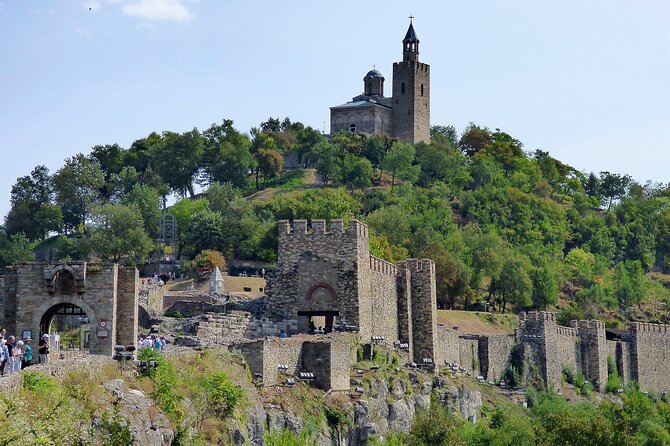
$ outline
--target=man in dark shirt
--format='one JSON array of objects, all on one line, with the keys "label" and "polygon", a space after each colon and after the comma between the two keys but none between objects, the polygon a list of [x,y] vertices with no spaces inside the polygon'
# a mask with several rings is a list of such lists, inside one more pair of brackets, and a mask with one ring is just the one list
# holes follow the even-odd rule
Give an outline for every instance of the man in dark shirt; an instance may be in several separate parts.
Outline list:
[{"label": "man in dark shirt", "polygon": [[38,344],[38,348],[39,362],[42,363],[48,363],[48,355],[49,351],[48,347],[49,341],[49,334],[43,335]]}]

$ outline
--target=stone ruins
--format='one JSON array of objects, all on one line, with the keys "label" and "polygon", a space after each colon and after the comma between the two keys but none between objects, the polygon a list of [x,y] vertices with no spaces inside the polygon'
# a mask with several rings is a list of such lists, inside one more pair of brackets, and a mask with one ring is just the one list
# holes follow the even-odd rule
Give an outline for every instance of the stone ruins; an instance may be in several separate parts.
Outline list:
[{"label": "stone ruins", "polygon": [[[572,321],[569,327],[558,325],[555,313],[533,312],[519,315],[519,326],[515,334],[480,335],[464,333],[437,322],[435,274],[435,263],[428,259],[412,259],[395,265],[370,255],[368,227],[360,221],[320,220],[279,221],[277,270],[267,278],[266,295],[245,308],[233,303],[199,302],[176,302],[171,308],[198,316],[192,330],[200,345],[235,349],[243,353],[254,377],[268,387],[304,379],[325,390],[349,391],[351,370],[361,353],[368,359],[379,345],[394,351],[404,363],[430,370],[445,366],[489,382],[501,382],[510,366],[514,366],[524,382],[540,380],[549,387],[560,388],[565,369],[581,373],[602,392],[608,377],[608,357],[615,365],[624,385],[635,380],[643,391],[667,392],[670,388],[670,326],[633,322],[628,330],[607,329],[602,321]],[[138,295],[143,307],[163,311],[163,297],[139,292],[138,270],[111,264],[73,262],[66,264],[21,263],[8,269],[0,295],[0,313],[8,332],[35,338],[48,331],[54,317],[85,314],[91,324],[90,354],[113,355],[114,345],[134,345],[138,332]]]}]

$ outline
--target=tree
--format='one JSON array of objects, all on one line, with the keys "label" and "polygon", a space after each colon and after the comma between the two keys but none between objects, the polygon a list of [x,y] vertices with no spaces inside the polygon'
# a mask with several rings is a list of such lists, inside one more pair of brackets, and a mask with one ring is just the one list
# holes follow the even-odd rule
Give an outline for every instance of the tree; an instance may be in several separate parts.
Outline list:
[{"label": "tree", "polygon": [[505,259],[505,260],[499,275],[492,284],[492,293],[497,297],[498,306],[504,314],[509,302],[519,308],[531,307],[532,303],[532,283],[527,271],[530,269],[529,261],[520,255],[513,255]]},{"label": "tree", "polygon": [[458,147],[458,136],[456,128],[452,125],[434,125],[430,127],[431,142],[442,145],[448,145],[452,147]]},{"label": "tree", "polygon": [[352,188],[356,188],[367,187],[371,185],[371,178],[373,174],[372,164],[367,159],[352,155],[345,156],[341,177],[342,183]]},{"label": "tree", "polygon": [[204,151],[204,139],[198,130],[194,128],[193,130],[181,134],[173,132],[163,132],[162,143],[158,148],[156,155],[156,165],[157,171],[173,192],[185,196],[187,192],[193,198],[194,194],[193,183],[201,167],[202,158]]},{"label": "tree", "polygon": [[459,142],[459,146],[462,152],[468,156],[472,157],[491,141],[491,135],[488,129],[480,127],[471,122],[463,133]]},{"label": "tree", "polygon": [[543,310],[549,305],[556,305],[558,302],[559,292],[555,274],[554,274],[548,266],[543,266],[536,269],[531,272],[532,288],[532,301],[535,308]]},{"label": "tree", "polygon": [[161,199],[159,193],[152,187],[142,184],[135,184],[131,190],[121,198],[121,203],[125,205],[134,205],[140,212],[143,222],[143,226],[148,236],[153,239],[157,239],[159,234],[159,229],[161,214]]},{"label": "tree", "polygon": [[259,176],[261,172],[260,162],[259,158],[261,156],[261,150],[265,149],[264,154],[268,151],[277,151],[277,145],[274,139],[265,133],[261,133],[256,129],[252,129],[253,140],[251,147],[251,152],[254,158],[255,162],[254,168],[256,189],[260,189],[259,182]]},{"label": "tree", "polygon": [[47,168],[43,166],[36,166],[29,176],[20,177],[12,188],[10,200],[11,208],[5,219],[5,230],[8,235],[22,233],[31,240],[44,239],[50,232],[60,230],[62,221],[62,214],[59,207],[52,204],[53,188],[52,179]]},{"label": "tree", "polygon": [[390,173],[392,177],[391,184],[391,190],[393,190],[396,176],[404,180],[412,182],[417,180],[420,170],[420,166],[412,165],[416,154],[415,149],[411,144],[395,141],[384,157],[381,164],[382,169]]},{"label": "tree", "polygon": [[340,177],[341,169],[341,163],[337,147],[325,140],[323,140],[316,145],[313,149],[314,156],[316,160],[315,168],[317,172],[324,184],[328,184],[336,180]]},{"label": "tree", "polygon": [[219,212],[213,212],[208,209],[203,209],[192,215],[187,225],[183,230],[184,234],[184,242],[188,247],[193,249],[196,254],[207,249],[222,250],[225,241],[223,235],[224,220]]},{"label": "tree", "polygon": [[20,233],[12,235],[7,238],[4,232],[0,235],[0,266],[6,266],[25,261],[30,261],[34,260],[34,256],[31,242],[24,234]]},{"label": "tree", "polygon": [[627,261],[617,264],[616,271],[615,290],[615,294],[622,308],[628,308],[634,305],[640,306],[648,288],[648,281],[645,276],[639,259],[634,261],[628,260]]},{"label": "tree", "polygon": [[268,178],[275,178],[280,175],[283,169],[283,156],[278,150],[261,148],[258,151],[256,156],[258,164],[258,168],[263,175],[265,185]]},{"label": "tree", "polygon": [[176,258],[179,259],[185,242],[185,230],[188,226],[192,216],[196,213],[208,209],[208,201],[203,198],[193,200],[191,199],[182,199],[176,202],[169,210],[170,213],[174,215],[177,221],[177,253]]},{"label": "tree", "polygon": [[102,258],[118,262],[123,258],[140,259],[147,255],[152,248],[152,241],[144,231],[142,218],[139,209],[133,205],[129,206],[118,204],[103,204],[92,209],[91,216],[91,222],[87,239],[87,244],[90,251],[94,252]]},{"label": "tree", "polygon": [[117,144],[110,144],[106,145],[97,145],[93,147],[90,156],[93,159],[97,160],[104,175],[105,186],[102,189],[102,193],[107,199],[111,198],[113,191],[113,187],[112,182],[115,175],[118,175],[125,166],[124,162],[125,160],[125,150]]},{"label": "tree", "polygon": [[249,150],[251,142],[247,136],[240,133],[234,128],[232,120],[223,120],[221,125],[212,124],[209,129],[202,133],[205,141],[202,161],[203,175],[201,184],[210,184],[214,182],[229,182],[240,188],[246,187],[250,169],[253,165],[253,158]]},{"label": "tree", "polygon": [[73,230],[86,223],[89,206],[100,196],[100,190],[104,184],[104,175],[98,161],[79,154],[66,160],[65,165],[55,173],[53,180],[57,203],[61,208],[63,215],[63,222],[66,230]]},{"label": "tree", "polygon": [[633,179],[628,175],[613,174],[609,172],[605,171],[600,173],[600,190],[604,199],[607,203],[607,211],[609,211],[613,202],[624,197]]},{"label": "tree", "polygon": [[452,255],[441,243],[433,242],[422,251],[421,256],[432,259],[435,263],[436,289],[437,287],[437,304],[438,308],[442,308],[455,309],[455,304],[457,296],[462,296],[469,292],[469,282],[470,278],[466,266]]}]

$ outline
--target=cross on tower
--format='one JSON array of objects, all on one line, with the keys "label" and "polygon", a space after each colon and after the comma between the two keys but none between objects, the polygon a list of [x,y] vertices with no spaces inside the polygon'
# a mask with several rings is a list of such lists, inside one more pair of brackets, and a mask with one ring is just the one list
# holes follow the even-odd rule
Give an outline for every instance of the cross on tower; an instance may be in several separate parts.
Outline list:
[{"label": "cross on tower", "polygon": [[410,19],[411,24],[414,17],[411,13],[409,17]]}]

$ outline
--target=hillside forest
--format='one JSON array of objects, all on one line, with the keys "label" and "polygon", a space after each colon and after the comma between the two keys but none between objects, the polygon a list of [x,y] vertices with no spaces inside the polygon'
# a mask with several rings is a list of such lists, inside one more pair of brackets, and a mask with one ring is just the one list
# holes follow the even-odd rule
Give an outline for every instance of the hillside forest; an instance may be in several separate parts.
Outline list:
[{"label": "hillside forest", "polygon": [[[344,132],[328,137],[298,122],[270,118],[246,134],[235,129],[230,119],[200,131],[152,133],[125,148],[115,144],[97,145],[89,152],[65,160],[64,165],[53,173],[42,165],[17,180],[11,191],[11,208],[0,231],[0,267],[33,258],[35,252],[48,248],[54,261],[97,259],[134,263],[166,253],[174,259],[191,260],[206,250],[220,251],[229,260],[265,261],[270,272],[277,255],[277,219],[360,219],[370,226],[372,254],[390,261],[423,256],[436,261],[438,307],[452,309],[490,308],[499,312],[541,309],[559,310],[561,319],[604,318],[609,326],[619,326],[627,320],[670,322],[670,186],[637,182],[628,175],[608,172],[586,173],[559,161],[543,150],[526,151],[521,141],[505,132],[471,124],[460,133],[452,126],[432,126],[430,144],[420,143],[413,145],[383,137]],[[171,249],[158,244],[160,215],[165,212],[175,215],[179,229],[177,241]]]}]

